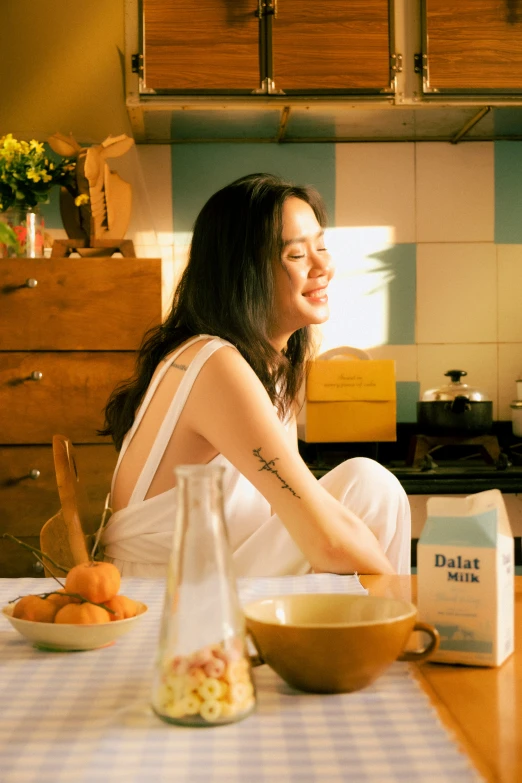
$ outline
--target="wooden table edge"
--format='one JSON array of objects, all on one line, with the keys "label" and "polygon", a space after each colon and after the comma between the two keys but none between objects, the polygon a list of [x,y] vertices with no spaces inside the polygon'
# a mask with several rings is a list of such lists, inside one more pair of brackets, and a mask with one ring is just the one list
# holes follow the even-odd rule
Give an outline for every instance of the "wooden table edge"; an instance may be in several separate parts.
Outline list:
[{"label": "wooden table edge", "polygon": [[[429,699],[441,722],[451,735],[451,739],[456,743],[458,748],[468,759],[471,767],[489,783],[496,783],[499,779],[495,771],[481,753],[479,748],[469,736],[449,707],[439,696],[424,673],[422,663],[410,663],[409,667],[415,679]],[[397,576],[359,575],[361,584],[375,595],[380,595],[408,600],[416,603],[416,576]],[[406,591],[407,586],[410,596]]]},{"label": "wooden table edge", "polygon": [[494,783],[498,782],[498,777],[460,723],[451,711],[450,707],[443,702],[424,675],[422,664],[410,663],[409,667],[415,679],[428,697],[441,722],[451,735],[451,739],[457,744],[458,748],[467,758],[471,767],[489,783]]}]

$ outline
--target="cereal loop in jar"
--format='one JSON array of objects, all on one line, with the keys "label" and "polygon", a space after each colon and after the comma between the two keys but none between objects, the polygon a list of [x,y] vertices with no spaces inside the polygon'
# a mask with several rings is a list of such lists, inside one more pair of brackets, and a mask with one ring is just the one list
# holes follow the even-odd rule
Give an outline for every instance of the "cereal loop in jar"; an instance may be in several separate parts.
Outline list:
[{"label": "cereal loop in jar", "polygon": [[187,686],[189,691],[197,690],[202,683],[208,678],[203,669],[198,667],[199,668],[190,669],[186,677]]},{"label": "cereal loop in jar", "polygon": [[207,677],[214,678],[218,678],[222,677],[225,671],[226,666],[224,661],[218,658],[214,658],[208,662],[204,665],[203,669]]},{"label": "cereal loop in jar", "polygon": [[202,702],[200,706],[199,712],[200,716],[209,722],[214,722],[219,719],[222,713],[222,705],[219,701],[210,699]]},{"label": "cereal loop in jar", "polygon": [[222,686],[219,680],[212,678],[206,678],[204,682],[198,687],[198,692],[201,697],[205,700],[215,700],[220,698],[222,693]]}]

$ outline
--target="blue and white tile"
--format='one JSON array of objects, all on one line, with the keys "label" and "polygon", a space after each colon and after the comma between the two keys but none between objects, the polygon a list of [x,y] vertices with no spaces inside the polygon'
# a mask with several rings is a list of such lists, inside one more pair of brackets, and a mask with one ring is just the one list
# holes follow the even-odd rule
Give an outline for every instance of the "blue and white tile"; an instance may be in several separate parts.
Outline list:
[{"label": "blue and white tile", "polygon": [[242,176],[256,172],[266,172],[281,176],[297,184],[306,184],[315,186],[325,200],[330,222],[335,222],[335,147],[333,143],[316,144],[310,143],[284,145],[255,143],[249,144],[209,143],[176,145],[172,146],[172,186],[175,232],[191,231],[195,218],[207,200],[214,192]]},{"label": "blue and white tile", "polygon": [[415,423],[417,420],[417,403],[420,398],[420,384],[416,381],[410,381],[406,382],[397,382],[396,386],[397,396],[397,423]]},{"label": "blue and white tile", "polygon": [[416,143],[416,242],[492,242],[494,238],[494,148],[492,142],[478,142],[454,145],[431,142]]},{"label": "blue and white tile", "polygon": [[390,241],[394,243],[413,243],[415,239],[415,205],[414,143],[399,144],[374,142],[373,143],[336,144],[336,226],[374,227],[388,227],[390,234]]},{"label": "blue and white tile", "polygon": [[495,241],[500,244],[522,243],[522,219],[521,215],[522,195],[522,141],[499,141],[494,143],[495,165]]},{"label": "blue and white tile", "polygon": [[417,381],[417,345],[377,345],[368,347],[368,352],[372,360],[395,360],[396,382],[408,382]]},{"label": "blue and white tile", "polygon": [[418,345],[418,373],[421,395],[429,389],[438,388],[450,382],[449,378],[445,377],[445,373],[451,369],[458,369],[468,372],[463,382],[486,391],[493,403],[493,414],[496,419],[498,408],[498,389],[497,385],[498,371],[498,359],[497,344],[487,344],[469,343],[460,344]]},{"label": "blue and white tile", "polygon": [[493,243],[428,243],[417,245],[417,343],[480,343],[497,341],[497,271],[496,250]]}]

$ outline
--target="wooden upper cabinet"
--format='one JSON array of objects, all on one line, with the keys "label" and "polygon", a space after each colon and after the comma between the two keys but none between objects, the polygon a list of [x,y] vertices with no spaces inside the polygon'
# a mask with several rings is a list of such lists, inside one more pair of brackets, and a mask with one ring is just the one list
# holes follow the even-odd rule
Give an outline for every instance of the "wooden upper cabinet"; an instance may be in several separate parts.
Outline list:
[{"label": "wooden upper cabinet", "polygon": [[378,93],[390,87],[390,0],[216,0],[143,0],[142,33],[143,70],[140,89],[144,94],[154,92],[175,94],[250,93],[260,90],[269,91],[267,85],[273,81],[277,90],[307,94],[346,92]]},{"label": "wooden upper cabinet", "polygon": [[259,34],[259,21],[256,15],[258,0],[143,0],[143,39],[144,85],[146,89],[162,92],[252,92],[260,87],[258,38]]},{"label": "wooden upper cabinet", "polygon": [[277,14],[273,20],[273,75],[276,88],[288,92],[322,92],[351,91],[378,92],[389,87],[390,78],[389,0],[322,0],[318,2],[303,2],[299,0],[277,0]]},{"label": "wooden upper cabinet", "polygon": [[454,93],[493,92],[522,93],[522,3],[512,0],[423,0],[424,46],[428,70],[425,91]]}]

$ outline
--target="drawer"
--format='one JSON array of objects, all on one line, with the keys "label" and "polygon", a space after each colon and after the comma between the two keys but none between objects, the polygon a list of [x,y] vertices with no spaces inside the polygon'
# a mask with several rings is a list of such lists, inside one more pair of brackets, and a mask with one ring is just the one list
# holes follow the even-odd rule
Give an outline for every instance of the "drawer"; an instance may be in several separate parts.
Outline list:
[{"label": "drawer", "polygon": [[[86,259],[9,260],[0,258],[0,350],[136,350],[140,345],[144,332],[161,321],[161,259],[90,258]],[[25,281],[37,281],[36,287],[28,287]]]},{"label": "drawer", "polygon": [[[51,443],[53,435],[59,433],[66,435],[75,443],[102,443],[110,439],[101,439],[95,431],[103,426],[105,405],[115,386],[132,375],[136,356],[134,352],[37,352],[33,353],[3,352],[0,356],[0,442],[4,444]],[[30,380],[32,372],[43,374],[40,380]]]},{"label": "drawer", "polygon": [[[56,482],[51,446],[14,446],[0,448],[0,533],[9,533],[34,546],[39,546],[39,533],[43,524],[60,509],[60,504]],[[78,501],[82,523],[87,534],[94,532],[99,524],[118,455],[112,445],[74,445],[79,476]],[[17,544],[0,539],[0,577],[13,576],[38,576],[38,570],[33,568],[34,558]],[[40,471],[36,479],[29,478],[30,470]]]}]

